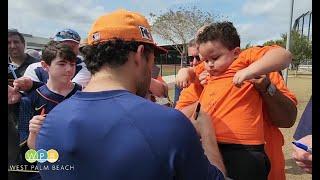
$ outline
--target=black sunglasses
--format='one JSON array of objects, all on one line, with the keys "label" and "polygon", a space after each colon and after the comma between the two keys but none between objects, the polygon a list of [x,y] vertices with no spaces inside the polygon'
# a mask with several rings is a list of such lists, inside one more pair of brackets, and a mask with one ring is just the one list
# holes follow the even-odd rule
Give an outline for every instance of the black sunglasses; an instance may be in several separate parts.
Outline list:
[{"label": "black sunglasses", "polygon": [[200,57],[198,56],[187,56],[188,63],[189,62],[194,60],[194,59],[195,57],[197,61],[200,61]]}]

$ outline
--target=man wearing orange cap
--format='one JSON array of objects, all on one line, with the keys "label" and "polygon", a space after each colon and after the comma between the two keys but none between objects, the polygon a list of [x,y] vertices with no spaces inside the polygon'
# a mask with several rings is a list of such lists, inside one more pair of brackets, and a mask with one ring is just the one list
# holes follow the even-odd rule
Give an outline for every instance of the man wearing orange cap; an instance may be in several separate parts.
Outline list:
[{"label": "man wearing orange cap", "polygon": [[[83,91],[79,91],[70,98],[57,106],[48,114],[45,120],[36,140],[36,148],[45,150],[54,149],[59,153],[59,160],[54,164],[69,165],[73,167],[71,171],[54,171],[50,169],[51,163],[45,162],[41,165],[48,166],[48,170],[39,170],[43,180],[50,179],[137,179],[141,180],[154,179],[223,179],[224,168],[214,134],[213,128],[205,128],[213,125],[206,114],[200,112],[197,120],[189,120],[179,111],[153,103],[144,98],[150,85],[152,67],[156,53],[165,53],[167,51],[155,45],[150,32],[150,26],[145,18],[140,14],[124,10],[118,10],[99,17],[93,24],[88,35],[88,44],[85,48],[85,62],[93,76]],[[193,124],[200,134],[202,140],[201,143]]]}]

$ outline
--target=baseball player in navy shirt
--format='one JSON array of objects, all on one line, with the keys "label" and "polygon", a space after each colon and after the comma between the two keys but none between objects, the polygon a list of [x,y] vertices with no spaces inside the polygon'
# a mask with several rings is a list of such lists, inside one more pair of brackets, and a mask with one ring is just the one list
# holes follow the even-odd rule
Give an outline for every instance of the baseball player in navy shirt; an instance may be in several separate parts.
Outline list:
[{"label": "baseball player in navy shirt", "polygon": [[[180,112],[174,109],[156,104],[144,98],[150,85],[152,67],[156,54],[167,52],[155,44],[150,32],[150,26],[145,18],[138,13],[127,11],[122,9],[101,16],[94,22],[88,35],[88,45],[84,51],[87,67],[93,76],[82,92],[77,92],[70,98],[57,105],[47,116],[39,133],[36,143],[36,150],[46,150],[55,149],[59,155],[59,159],[55,163],[46,162],[37,164],[42,166],[47,165],[47,169],[39,170],[43,180],[56,179],[97,179],[119,180],[130,179],[144,180],[183,179],[197,180],[206,179],[224,179],[225,172],[212,128],[205,128],[212,125],[208,117],[200,111],[199,115],[197,120],[190,120]],[[59,171],[55,168],[60,166]],[[72,167],[67,169],[62,167]]]}]

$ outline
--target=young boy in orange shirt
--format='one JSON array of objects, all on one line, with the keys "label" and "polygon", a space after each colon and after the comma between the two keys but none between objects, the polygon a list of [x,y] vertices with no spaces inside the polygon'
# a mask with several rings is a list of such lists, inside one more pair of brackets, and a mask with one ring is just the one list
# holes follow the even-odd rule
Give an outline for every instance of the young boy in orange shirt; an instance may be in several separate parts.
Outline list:
[{"label": "young boy in orange shirt", "polygon": [[[192,68],[182,70],[178,74],[177,78],[178,84],[182,82],[186,82],[190,79],[197,79],[201,76],[205,76],[202,81],[206,81],[199,99],[204,111],[211,115],[216,131],[217,139],[220,144],[221,150],[227,170],[228,176],[235,179],[267,179],[270,168],[268,157],[265,154],[263,145],[265,141],[263,131],[263,123],[262,100],[259,94],[248,80],[273,71],[278,71],[286,67],[291,61],[291,54],[282,48],[277,46],[264,48],[258,47],[252,48],[240,53],[240,39],[236,30],[230,22],[224,22],[220,23],[215,23],[206,27],[198,34],[197,39],[200,55],[204,61],[193,70]],[[198,80],[194,83],[200,83]]]}]

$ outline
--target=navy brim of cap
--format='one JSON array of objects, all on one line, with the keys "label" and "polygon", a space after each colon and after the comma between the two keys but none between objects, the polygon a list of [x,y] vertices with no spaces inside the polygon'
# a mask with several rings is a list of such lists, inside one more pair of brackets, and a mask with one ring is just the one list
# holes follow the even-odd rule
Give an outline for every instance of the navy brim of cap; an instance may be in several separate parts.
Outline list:
[{"label": "navy brim of cap", "polygon": [[80,44],[80,42],[73,39],[65,39],[53,38],[53,41],[61,42],[68,41],[72,41],[77,43]]},{"label": "navy brim of cap", "polygon": [[168,53],[168,49],[167,51],[166,49],[161,47],[154,44],[154,49],[155,47],[154,52],[156,55],[159,54],[167,54]]}]

